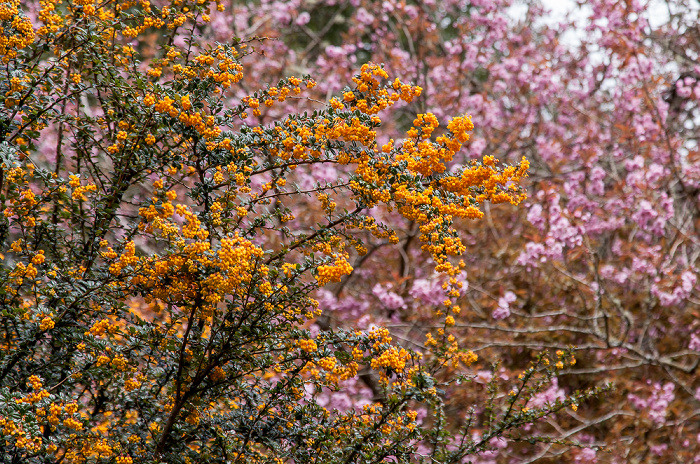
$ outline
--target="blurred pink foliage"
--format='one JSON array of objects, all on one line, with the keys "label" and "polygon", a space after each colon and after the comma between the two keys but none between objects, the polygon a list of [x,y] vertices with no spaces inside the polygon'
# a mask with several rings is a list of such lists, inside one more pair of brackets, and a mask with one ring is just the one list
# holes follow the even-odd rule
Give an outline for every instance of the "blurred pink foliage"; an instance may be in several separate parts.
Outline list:
[{"label": "blurred pink foliage", "polygon": [[[476,123],[475,135],[457,163],[488,154],[509,163],[524,155],[532,162],[529,202],[525,208],[489,207],[485,220],[463,224],[466,271],[459,302],[462,309],[452,333],[477,350],[485,363],[501,358],[508,371],[522,369],[537,349],[579,346],[580,361],[538,398],[549,402],[566,392],[612,379],[619,390],[600,404],[584,405],[570,419],[570,429],[589,433],[588,446],[601,446],[614,441],[619,444],[606,455],[590,449],[573,449],[566,456],[570,462],[620,462],[624,459],[665,459],[673,453],[700,454],[695,438],[700,429],[686,418],[700,405],[693,392],[700,387],[696,374],[700,355],[697,278],[700,253],[700,153],[696,142],[700,85],[698,13],[688,0],[653,7],[642,1],[594,0],[573,8],[577,11],[557,23],[539,2],[475,1],[324,0],[313,2],[290,1],[234,2],[208,31],[223,41],[232,36],[267,36],[250,58],[266,65],[253,67],[245,82],[269,82],[302,69],[319,82],[317,99],[327,101],[364,61],[382,62],[389,73],[406,76],[424,89],[422,98],[405,107],[405,115],[432,111],[440,120],[467,111]],[[421,350],[431,314],[440,309],[446,294],[439,276],[431,276],[413,224],[403,224],[399,254],[375,240],[364,257],[358,255],[353,276],[318,296],[332,324],[362,327],[372,323],[387,325],[410,346]],[[300,187],[330,181],[338,173],[332,168],[298,173]],[[509,447],[494,446],[490,462],[519,462]],[[692,437],[689,447],[679,450],[662,446],[683,436]],[[397,140],[410,123],[399,114],[393,121]],[[260,118],[272,122],[286,108],[265,111]],[[559,448],[543,443],[538,452],[543,459]],[[312,101],[294,101],[292,105],[313,106]],[[643,411],[649,422],[635,421]],[[238,99],[249,90],[243,84]]]}]

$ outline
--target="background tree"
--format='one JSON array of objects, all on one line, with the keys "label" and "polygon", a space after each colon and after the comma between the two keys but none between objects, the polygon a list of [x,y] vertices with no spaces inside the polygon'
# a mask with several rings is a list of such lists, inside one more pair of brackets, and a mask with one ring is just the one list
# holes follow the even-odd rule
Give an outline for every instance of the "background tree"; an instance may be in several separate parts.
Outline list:
[{"label": "background tree", "polygon": [[[409,128],[416,113],[432,112],[439,118],[467,109],[476,121],[475,135],[456,165],[485,154],[511,163],[525,155],[531,162],[527,208],[485,208],[485,220],[460,224],[460,234],[467,249],[461,294],[456,301],[464,308],[456,318],[455,333],[486,360],[504,358],[502,375],[516,375],[538,349],[578,346],[578,360],[547,393],[550,398],[602,381],[614,381],[617,394],[566,415],[568,423],[541,429],[543,433],[564,433],[593,445],[615,444],[605,453],[540,445],[536,454],[523,456],[517,446],[508,446],[485,461],[593,462],[690,462],[697,456],[698,362],[698,181],[697,112],[700,89],[698,82],[698,11],[694,2],[591,1],[574,8],[574,13],[557,20],[537,2],[411,1],[330,0],[313,2],[233,2],[208,32],[225,41],[232,23],[236,33],[280,38],[257,44],[258,57],[268,65],[242,84],[302,69],[317,76],[320,100],[341,90],[358,65],[368,61],[383,62],[388,72],[399,72],[423,88],[423,97],[396,109],[387,123],[400,130]],[[368,256],[357,259],[353,275],[318,297],[326,314],[318,322],[345,327],[367,324],[388,324],[394,336],[418,347],[424,344],[441,298],[441,281],[420,246],[418,225],[392,217],[399,240],[398,250],[377,239],[367,242]],[[310,176],[321,181],[333,178],[337,171],[313,167]],[[458,415],[464,398],[455,395],[449,410]],[[260,115],[261,121],[278,116],[274,107]]]}]

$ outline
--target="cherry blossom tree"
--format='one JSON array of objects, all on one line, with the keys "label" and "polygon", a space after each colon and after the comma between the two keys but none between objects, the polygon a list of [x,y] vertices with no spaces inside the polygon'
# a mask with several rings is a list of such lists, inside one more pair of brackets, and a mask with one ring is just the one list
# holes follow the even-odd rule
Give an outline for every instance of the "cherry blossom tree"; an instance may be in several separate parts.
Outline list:
[{"label": "cherry blossom tree", "polygon": [[[526,208],[486,207],[483,220],[461,222],[461,235],[466,246],[465,267],[451,305],[459,306],[453,333],[487,361],[502,359],[500,376],[514,375],[539,349],[576,346],[579,359],[548,393],[552,397],[603,381],[614,381],[617,393],[564,416],[565,422],[547,430],[575,438],[594,448],[565,450],[543,443],[536,454],[520,458],[518,447],[508,446],[483,461],[516,462],[551,457],[574,462],[691,461],[699,454],[696,421],[700,385],[696,376],[700,352],[697,280],[700,176],[697,128],[700,87],[698,9],[692,1],[657,2],[597,0],[572,6],[572,13],[557,21],[539,2],[467,1],[416,2],[354,0],[346,1],[232,3],[224,20],[209,31],[223,41],[232,23],[239,34],[271,38],[256,45],[257,57],[268,65],[261,76],[280,76],[299,68],[326,76],[319,80],[318,99],[323,100],[342,89],[355,66],[368,61],[381,62],[420,85],[426,98],[404,104],[391,121],[398,129],[409,130],[414,114],[431,112],[439,117],[467,110],[477,125],[465,157],[453,159],[455,166],[487,154],[507,163],[525,156],[532,162]],[[433,274],[419,238],[420,226],[406,220],[399,234],[399,251],[376,239],[367,246],[369,254],[356,258],[354,274],[319,297],[325,312],[320,327],[387,324],[404,343],[427,350],[440,329],[430,323],[436,311],[444,311],[442,285],[454,285]],[[337,175],[337,171],[317,169],[304,173],[309,182],[325,182]],[[277,117],[273,110],[261,114],[260,119]],[[607,453],[593,451],[613,443]],[[370,378],[357,388],[373,387]],[[459,412],[459,397],[452,409]]]}]

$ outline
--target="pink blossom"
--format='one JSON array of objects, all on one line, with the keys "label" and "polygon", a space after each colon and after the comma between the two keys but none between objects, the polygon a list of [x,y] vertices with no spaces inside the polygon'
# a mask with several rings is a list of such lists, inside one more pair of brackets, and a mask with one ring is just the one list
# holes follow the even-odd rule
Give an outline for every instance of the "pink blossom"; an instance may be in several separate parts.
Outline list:
[{"label": "pink blossom", "polygon": [[481,371],[478,371],[476,376],[474,380],[478,383],[481,383],[486,384],[491,381],[493,375],[491,371],[483,370],[479,370]]},{"label": "pink blossom", "polygon": [[556,377],[551,380],[551,385],[544,391],[535,395],[530,403],[534,407],[540,408],[549,404],[553,405],[557,400],[562,401],[566,398],[564,390],[558,386],[558,380]]},{"label": "pink blossom", "polygon": [[357,11],[355,18],[361,23],[366,24],[370,24],[374,22],[375,18],[374,16],[370,14],[367,10],[363,8],[359,8]]},{"label": "pink blossom", "polygon": [[385,285],[377,284],[373,287],[372,292],[379,300],[385,308],[392,310],[400,309],[406,306],[404,299],[399,295],[389,290],[390,285]]},{"label": "pink blossom", "polygon": [[441,305],[445,298],[445,292],[442,288],[442,286],[439,281],[426,279],[415,279],[409,293],[409,295],[413,298],[417,299],[426,304],[433,305]]},{"label": "pink blossom", "polygon": [[307,12],[303,12],[298,15],[296,20],[294,21],[297,25],[301,26],[305,25],[309,23],[311,18],[309,13]]},{"label": "pink blossom", "polygon": [[499,320],[504,319],[510,316],[510,304],[516,300],[516,296],[512,291],[507,291],[503,296],[499,298],[498,305],[497,309],[493,311],[492,316],[494,319]]},{"label": "pink blossom", "polygon": [[660,383],[654,383],[651,395],[645,399],[633,394],[628,394],[628,400],[639,410],[646,410],[649,416],[656,425],[663,425],[666,421],[667,409],[670,403],[675,397],[674,391],[675,387],[673,383],[668,382],[662,387]]},{"label": "pink blossom", "polygon": [[593,464],[597,462],[597,453],[594,449],[588,448],[583,448],[576,454],[574,463],[580,464]]},{"label": "pink blossom", "polygon": [[700,338],[697,333],[692,333],[690,337],[690,341],[688,347],[691,350],[695,351],[700,352]]}]

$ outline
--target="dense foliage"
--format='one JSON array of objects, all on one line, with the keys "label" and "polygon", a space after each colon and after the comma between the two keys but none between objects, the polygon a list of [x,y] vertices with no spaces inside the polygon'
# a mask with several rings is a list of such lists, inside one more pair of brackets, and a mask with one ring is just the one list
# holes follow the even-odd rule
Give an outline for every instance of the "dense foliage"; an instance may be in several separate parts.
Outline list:
[{"label": "dense foliage", "polygon": [[[486,203],[518,204],[526,197],[520,184],[530,165],[523,157],[505,165],[489,155],[477,160],[456,160],[473,127],[470,116],[456,116],[441,127],[435,114],[424,110],[405,117],[424,89],[392,76],[380,65],[363,63],[337,93],[332,80],[323,83],[328,99],[313,99],[316,83],[310,76],[261,79],[275,69],[258,61],[269,41],[232,38],[215,42],[208,24],[240,11],[202,0],[153,5],[146,1],[44,1],[36,3],[13,0],[0,3],[0,109],[0,244],[3,256],[0,272],[0,461],[8,463],[91,462],[281,463],[460,462],[473,455],[494,457],[507,436],[525,456],[539,452],[538,442],[564,450],[572,433],[542,430],[541,423],[565,418],[600,390],[584,389],[551,396],[558,372],[577,363],[569,347],[548,351],[546,343],[521,365],[518,379],[466,369],[478,359],[461,329],[473,319],[465,313],[465,269],[475,264],[453,257],[466,251],[457,228],[483,216]],[[407,288],[423,307],[407,318],[402,297],[383,284],[394,257],[360,279],[377,279],[376,297],[395,301],[393,326],[369,325],[358,316],[381,320],[381,311],[361,306],[343,323],[328,313],[329,300],[365,286],[344,276],[394,252],[403,257],[396,284]],[[251,5],[250,13],[268,14],[267,5]],[[394,330],[411,323],[416,334]],[[422,255],[421,275],[414,263]]]}]

